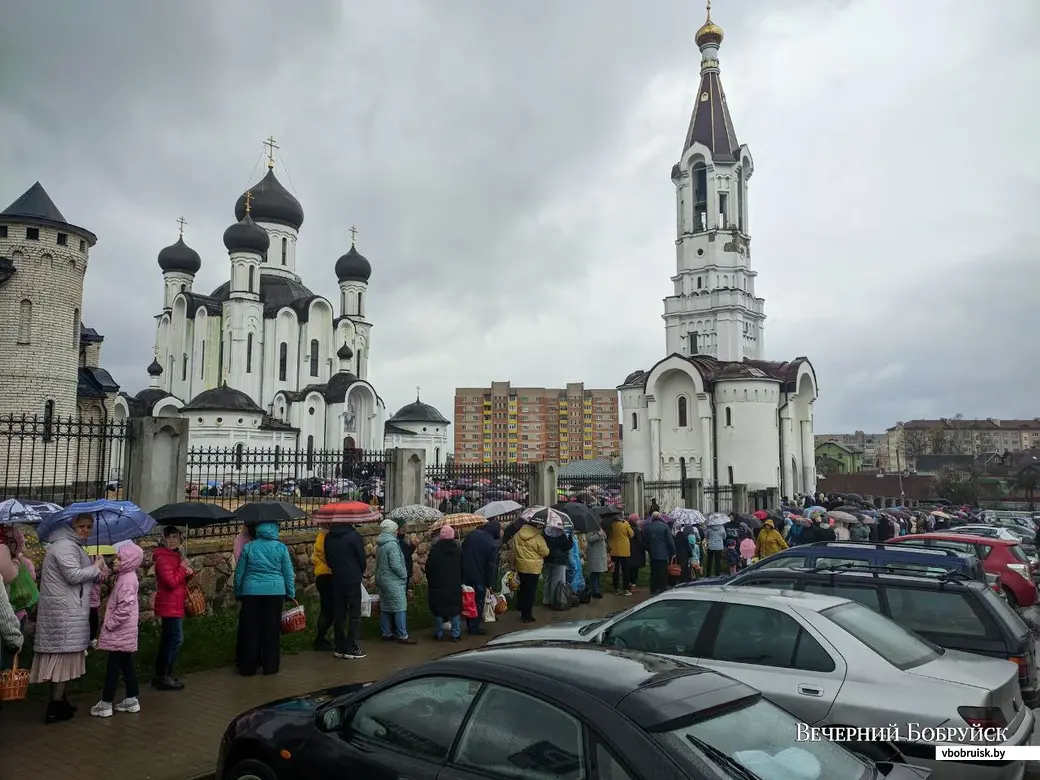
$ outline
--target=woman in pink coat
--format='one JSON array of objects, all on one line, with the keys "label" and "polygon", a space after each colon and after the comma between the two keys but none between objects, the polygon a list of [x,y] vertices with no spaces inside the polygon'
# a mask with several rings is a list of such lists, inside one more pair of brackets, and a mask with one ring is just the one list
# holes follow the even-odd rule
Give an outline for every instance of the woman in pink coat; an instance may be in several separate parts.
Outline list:
[{"label": "woman in pink coat", "polygon": [[[138,622],[139,614],[138,591],[139,583],[137,573],[144,556],[143,550],[132,542],[124,542],[117,546],[117,553],[113,568],[116,578],[109,595],[98,641],[98,648],[108,651],[106,674],[101,700],[91,708],[90,715],[105,718],[112,716],[113,711],[132,713],[140,712],[138,681],[134,669],[134,656],[138,647]],[[113,706],[113,702],[120,675],[122,675],[126,690],[125,699]]]}]

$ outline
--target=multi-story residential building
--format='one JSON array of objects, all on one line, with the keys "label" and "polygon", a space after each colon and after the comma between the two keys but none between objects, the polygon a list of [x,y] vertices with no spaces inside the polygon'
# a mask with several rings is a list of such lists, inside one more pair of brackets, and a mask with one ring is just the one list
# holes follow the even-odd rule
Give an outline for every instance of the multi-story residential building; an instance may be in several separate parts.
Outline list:
[{"label": "multi-story residential building", "polygon": [[890,469],[914,468],[919,455],[980,455],[984,453],[1011,453],[1040,448],[1040,418],[1026,419],[966,419],[962,417],[923,419],[900,422],[888,430],[888,446]]},{"label": "multi-story residential building", "polygon": [[454,460],[458,463],[553,461],[560,464],[578,460],[619,457],[620,443],[617,390],[611,389],[586,389],[582,383],[570,383],[563,389],[532,387],[512,387],[509,382],[493,382],[490,388],[456,388],[455,400]]},{"label": "multi-story residential building", "polygon": [[888,468],[888,433],[867,433],[860,431],[851,434],[824,434],[815,436],[815,443],[817,448],[826,443],[833,442],[862,453],[862,468],[868,470],[878,469],[883,470]]}]

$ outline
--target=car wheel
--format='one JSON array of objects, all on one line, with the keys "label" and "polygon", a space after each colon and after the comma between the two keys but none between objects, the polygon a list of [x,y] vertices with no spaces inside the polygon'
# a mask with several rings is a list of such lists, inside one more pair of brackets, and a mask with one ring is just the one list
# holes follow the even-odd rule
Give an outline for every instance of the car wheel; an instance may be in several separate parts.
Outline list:
[{"label": "car wheel", "polygon": [[246,759],[235,764],[226,776],[226,780],[278,780],[277,776],[264,762],[253,759]]},{"label": "car wheel", "polygon": [[1014,608],[1018,608],[1018,603],[1013,592],[1006,586],[1001,586],[1001,590],[1002,590],[1009,605]]}]

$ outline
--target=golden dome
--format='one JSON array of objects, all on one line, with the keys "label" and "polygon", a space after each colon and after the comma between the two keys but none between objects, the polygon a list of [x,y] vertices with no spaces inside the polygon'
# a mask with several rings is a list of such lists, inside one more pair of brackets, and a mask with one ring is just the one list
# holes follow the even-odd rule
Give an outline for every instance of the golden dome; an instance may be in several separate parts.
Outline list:
[{"label": "golden dome", "polygon": [[711,5],[710,0],[707,4],[707,16],[706,21],[703,26],[699,28],[695,35],[695,41],[700,49],[707,45],[713,45],[718,46],[722,42],[724,35],[722,28],[713,22],[710,15]]}]

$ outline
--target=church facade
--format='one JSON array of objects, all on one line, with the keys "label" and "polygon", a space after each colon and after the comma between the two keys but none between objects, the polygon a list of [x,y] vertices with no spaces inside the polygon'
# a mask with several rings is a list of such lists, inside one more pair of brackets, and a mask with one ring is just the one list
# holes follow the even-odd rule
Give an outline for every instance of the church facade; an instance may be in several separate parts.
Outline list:
[{"label": "church facade", "polygon": [[181,236],[157,255],[163,281],[162,309],[156,317],[155,358],[148,368],[152,386],[123,401],[130,416],[185,416],[189,421],[192,446],[294,447],[301,449],[383,449],[385,405],[368,379],[372,325],[366,313],[371,264],[353,245],[334,264],[340,295],[335,303],[309,290],[298,273],[297,240],[305,217],[300,202],[279,183],[274,171],[273,139],[269,139],[268,173],[235,202],[235,221],[223,234],[229,265],[229,279],[209,294],[192,286],[203,261]]},{"label": "church facade", "polygon": [[739,143],[721,82],[718,55],[724,32],[709,17],[694,39],[701,52],[700,83],[682,153],[670,174],[676,193],[676,270],[673,293],[664,300],[666,356],[652,367],[631,373],[619,387],[622,414],[624,470],[644,473],[646,480],[700,479],[705,489],[743,483],[752,491],[777,489],[781,495],[816,492],[813,409],[818,393],[815,371],[807,357],[777,363],[764,359],[764,300],[756,295],[750,248],[748,186],[755,167],[749,147]]}]

